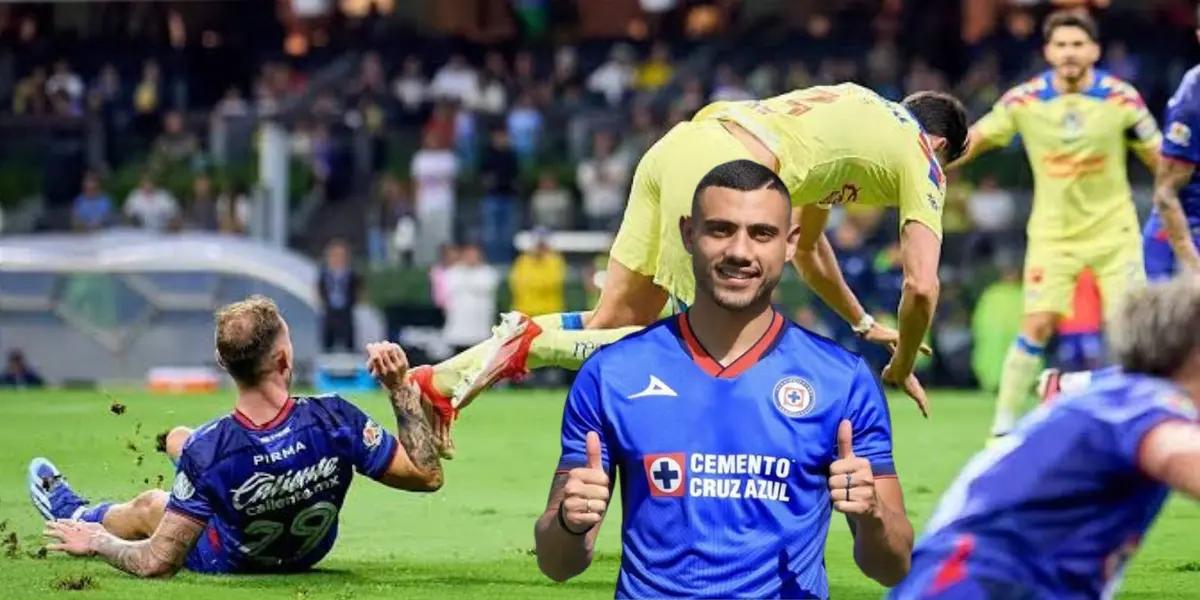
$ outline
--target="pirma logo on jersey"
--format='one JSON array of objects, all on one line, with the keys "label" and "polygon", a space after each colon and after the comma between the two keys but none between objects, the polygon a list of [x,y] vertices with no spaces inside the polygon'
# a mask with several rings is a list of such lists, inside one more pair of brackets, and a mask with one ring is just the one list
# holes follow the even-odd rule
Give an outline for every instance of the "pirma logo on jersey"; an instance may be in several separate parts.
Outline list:
[{"label": "pirma logo on jersey", "polygon": [[686,474],[684,468],[686,461],[684,453],[669,453],[665,454],[648,454],[644,456],[643,461],[651,495],[655,497],[680,497],[684,495]]},{"label": "pirma logo on jersey", "polygon": [[815,406],[815,390],[809,382],[799,377],[791,376],[782,379],[775,385],[772,395],[776,407],[785,415],[791,417],[799,417],[809,414]]},{"label": "pirma logo on jersey", "polygon": [[364,446],[368,449],[373,449],[379,445],[383,438],[383,433],[381,427],[372,420],[368,419],[365,425],[362,433]]}]

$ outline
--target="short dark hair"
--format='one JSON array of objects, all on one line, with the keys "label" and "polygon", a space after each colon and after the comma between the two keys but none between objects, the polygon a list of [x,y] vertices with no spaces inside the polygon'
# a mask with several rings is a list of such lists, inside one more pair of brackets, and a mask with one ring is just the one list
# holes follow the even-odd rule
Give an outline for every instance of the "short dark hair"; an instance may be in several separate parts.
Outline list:
[{"label": "short dark hair", "polygon": [[961,156],[965,150],[968,134],[967,113],[962,103],[951,94],[935,91],[921,91],[910,95],[902,101],[903,106],[911,113],[926,133],[945,138],[947,142],[947,161],[952,162]]},{"label": "short dark hair", "polygon": [[1049,15],[1044,22],[1042,30],[1043,40],[1048,42],[1055,30],[1061,27],[1075,27],[1084,31],[1093,42],[1099,42],[1099,29],[1095,21],[1087,13],[1074,10],[1059,10]]},{"label": "short dark hair", "polygon": [[699,182],[694,193],[692,208],[694,214],[703,191],[710,187],[720,187],[743,191],[750,191],[764,189],[777,191],[790,206],[790,195],[786,186],[777,174],[761,164],[749,159],[739,159],[720,164],[709,171]]}]

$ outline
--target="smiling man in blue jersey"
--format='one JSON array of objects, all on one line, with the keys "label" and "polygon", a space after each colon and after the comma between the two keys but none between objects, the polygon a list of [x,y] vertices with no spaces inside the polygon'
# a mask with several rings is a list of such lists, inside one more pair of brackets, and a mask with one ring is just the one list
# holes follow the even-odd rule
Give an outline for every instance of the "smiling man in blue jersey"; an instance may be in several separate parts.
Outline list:
[{"label": "smiling man in blue jersey", "polygon": [[1081,392],[1066,395],[1028,415],[1015,430],[972,460],[945,494],[913,556],[912,573],[890,598],[908,600],[1061,599],[1114,598],[1124,567],[1157,516],[1172,488],[1200,500],[1200,340],[1194,328],[1200,321],[1200,278],[1187,276],[1132,293],[1111,327],[1111,346],[1122,371],[1099,378]]},{"label": "smiling man in blue jersey", "polygon": [[238,385],[234,411],[191,432],[178,457],[178,469],[171,493],[152,489],[125,503],[91,503],[76,493],[56,467],[44,458],[35,459],[29,467],[29,490],[35,507],[49,520],[44,534],[54,540],[47,548],[79,556],[99,556],[118,569],[143,577],[169,577],[181,568],[204,573],[284,573],[305,570],[325,557],[337,539],[339,514],[355,470],[392,488],[429,492],[442,486],[442,474],[435,438],[417,388],[406,381],[407,362],[399,346],[386,342],[369,344],[367,366],[389,392],[398,428],[394,437],[352,404],[338,396],[292,397],[289,392],[294,355],[286,323],[271,300],[258,296],[226,306],[216,313],[216,358]]},{"label": "smiling man in blue jersey", "polygon": [[589,567],[599,526],[605,518],[613,477],[619,478],[623,506],[622,561],[615,592],[618,597],[659,597],[672,596],[825,598],[829,595],[824,563],[824,546],[832,510],[846,514],[854,534],[854,558],[865,575],[892,586],[907,574],[913,537],[893,462],[889,413],[882,391],[864,360],[833,342],[794,325],[772,308],[770,297],[796,247],[799,227],[791,222],[787,189],[777,175],[753,161],[740,160],[718,165],[701,180],[694,194],[691,216],[680,219],[681,236],[692,258],[697,290],[694,304],[683,314],[665,320],[598,351],[582,368],[567,398],[562,425],[562,452],[546,509],[535,528],[539,568],[552,579],[567,580]]}]

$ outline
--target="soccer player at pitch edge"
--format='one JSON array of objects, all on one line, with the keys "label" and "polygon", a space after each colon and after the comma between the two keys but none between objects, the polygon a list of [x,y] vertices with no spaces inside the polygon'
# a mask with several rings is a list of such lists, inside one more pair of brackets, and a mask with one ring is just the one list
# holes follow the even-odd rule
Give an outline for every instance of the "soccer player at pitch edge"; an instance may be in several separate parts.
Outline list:
[{"label": "soccer player at pitch edge", "polygon": [[[863,338],[890,348],[893,357],[882,373],[883,382],[904,390],[927,415],[927,397],[913,370],[919,352],[931,352],[923,343],[937,300],[945,179],[941,166],[963,153],[967,135],[966,112],[956,98],[940,92],[917,92],[898,104],[854,83],[800,89],[777,97],[754,101],[715,102],[668,132],[642,157],[635,172],[627,208],[612,247],[604,289],[594,311],[529,317],[516,313],[505,314],[490,340],[437,365],[412,370],[426,400],[438,408],[439,434],[451,455],[450,426],[460,410],[481,392],[501,380],[523,377],[529,370],[547,366],[577,369],[592,351],[654,322],[668,305],[680,312],[693,302],[695,282],[676,223],[690,212],[690,200],[698,182],[715,166],[734,160],[752,160],[775,172],[785,184],[793,218],[801,229],[793,264],[806,284]],[[904,281],[895,330],[875,322],[846,283],[824,231],[832,207],[846,204],[897,207]]]},{"label": "soccer player at pitch edge", "polygon": [[[1193,138],[1193,131],[1200,130],[1200,66],[1195,66],[1185,74],[1166,107],[1165,128],[1154,186],[1153,199],[1154,209],[1143,230],[1142,239],[1146,275],[1150,282],[1166,280],[1178,274],[1200,275],[1200,172],[1195,168],[1200,162],[1200,138]],[[1118,372],[1116,368],[1111,367],[1097,372],[1060,373],[1057,369],[1049,369],[1040,376],[1038,392],[1042,401],[1050,401],[1060,393],[1083,389],[1095,377]],[[1200,27],[1194,32],[1200,40]],[[1200,6],[1196,15],[1200,23]]]},{"label": "soccer player at pitch edge", "polygon": [[1112,324],[1109,336],[1120,371],[1098,379],[1078,393],[1068,394],[1026,416],[1011,433],[971,460],[942,498],[915,551],[909,577],[888,596],[894,600],[970,600],[988,598],[1114,598],[1124,570],[1173,489],[1200,500],[1200,337],[1195,334],[1200,318],[1200,278],[1190,274],[1132,293]]},{"label": "soccer player at pitch edge", "polygon": [[[966,153],[947,168],[955,169],[987,151],[1006,146],[1020,134],[1034,177],[1033,209],[1028,224],[1023,293],[1024,312],[1019,335],[1004,358],[991,435],[1005,436],[1014,426],[1042,368],[1044,350],[1063,315],[1069,311],[1079,274],[1089,267],[1097,278],[1107,319],[1111,319],[1127,294],[1146,284],[1142,240],[1126,167],[1126,153],[1131,150],[1152,172],[1159,168],[1159,187],[1179,184],[1183,169],[1158,159],[1161,135],[1152,115],[1133,86],[1094,66],[1100,57],[1098,26],[1086,14],[1066,10],[1050,15],[1043,24],[1044,56],[1052,68],[1005,93],[988,114],[971,126]],[[1160,190],[1155,192],[1157,205],[1176,245],[1188,237],[1179,205]],[[1161,253],[1161,249],[1147,248],[1147,262]],[[1176,128],[1177,140],[1183,130]]]},{"label": "soccer player at pitch edge", "polygon": [[44,534],[53,540],[47,549],[77,556],[99,556],[118,569],[143,577],[171,576],[181,568],[203,573],[288,573],[309,569],[329,552],[337,538],[339,513],[355,471],[395,489],[435,492],[444,481],[435,438],[418,390],[406,379],[407,361],[399,345],[387,342],[367,344],[367,367],[389,394],[398,427],[395,437],[349,402],[339,396],[293,397],[289,394],[294,358],[288,327],[272,301],[258,295],[224,307],[216,313],[216,356],[238,386],[234,411],[194,430],[178,427],[168,435],[167,452],[178,467],[171,493],[151,489],[124,503],[91,503],[77,493],[51,461],[37,457],[29,466],[28,485],[33,505],[48,520]]},{"label": "soccer player at pitch edge", "polygon": [[697,294],[687,310],[598,350],[583,366],[567,397],[562,424],[562,452],[545,511],[534,527],[539,568],[554,580],[567,580],[589,567],[599,528],[606,519],[612,486],[619,477],[622,496],[622,555],[616,597],[829,597],[823,551],[832,511],[845,514],[852,528],[855,560],[863,573],[885,585],[896,585],[908,572],[913,535],[893,461],[890,418],[882,390],[864,360],[828,339],[794,325],[773,308],[770,297],[802,234],[792,218],[786,183],[771,170],[749,159],[719,164],[702,178],[692,194],[691,212],[676,224],[691,260]]}]

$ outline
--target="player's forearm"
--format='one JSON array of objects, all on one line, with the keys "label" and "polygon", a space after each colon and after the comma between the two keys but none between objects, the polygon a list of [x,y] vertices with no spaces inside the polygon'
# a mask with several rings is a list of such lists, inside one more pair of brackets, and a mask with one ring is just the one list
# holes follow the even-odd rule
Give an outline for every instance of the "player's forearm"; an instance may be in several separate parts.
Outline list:
[{"label": "player's forearm", "polygon": [[594,545],[594,536],[591,532],[583,535],[575,535],[567,532],[559,522],[557,509],[546,511],[535,523],[535,548],[539,569],[550,579],[560,582],[565,581],[581,573],[589,567],[592,561]]},{"label": "player's forearm", "polygon": [[397,425],[396,437],[407,453],[414,467],[419,471],[426,488],[431,491],[441,488],[443,475],[435,434],[421,405],[418,393],[408,385],[388,392],[395,416]]},{"label": "player's forearm", "polygon": [[855,535],[854,542],[854,556],[856,563],[864,574],[885,586],[895,586],[907,576],[910,567],[914,536],[913,528],[905,515],[881,506],[878,516],[860,518],[853,521]]},{"label": "player's forearm", "polygon": [[797,250],[793,262],[802,279],[822,301],[846,321],[852,324],[859,322],[866,313],[858,299],[845,281],[831,246],[823,234],[813,248]]},{"label": "player's forearm", "polygon": [[92,538],[90,545],[91,550],[115,568],[139,577],[169,577],[174,575],[182,565],[182,561],[174,560],[169,556],[162,556],[150,539],[131,541],[123,540],[105,531]]},{"label": "player's forearm", "polygon": [[936,278],[928,281],[919,281],[906,277],[903,288],[898,314],[899,341],[892,362],[893,366],[904,373],[911,373],[922,342],[930,326],[937,303],[939,292],[939,285]]},{"label": "player's forearm", "polygon": [[1176,190],[1170,185],[1161,185],[1156,187],[1153,199],[1155,207],[1158,211],[1168,236],[1169,243],[1176,258],[1183,267],[1193,270],[1200,270],[1200,253],[1192,239],[1191,233]]}]

